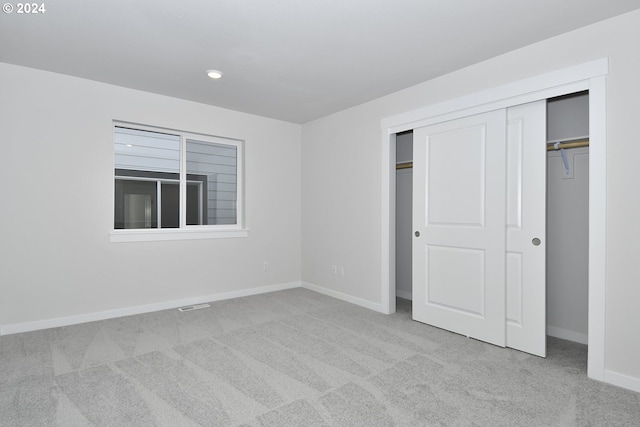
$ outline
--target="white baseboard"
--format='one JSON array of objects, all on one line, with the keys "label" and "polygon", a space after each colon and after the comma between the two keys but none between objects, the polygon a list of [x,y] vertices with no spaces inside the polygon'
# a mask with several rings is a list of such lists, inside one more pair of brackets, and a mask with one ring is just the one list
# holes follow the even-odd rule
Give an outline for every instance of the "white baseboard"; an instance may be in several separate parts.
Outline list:
[{"label": "white baseboard", "polygon": [[609,370],[605,370],[604,381],[610,384],[614,385],[634,391],[640,393],[640,379],[623,374],[618,373],[614,371]]},{"label": "white baseboard", "polygon": [[408,300],[412,300],[412,292],[410,291],[405,291],[397,289],[396,290],[396,296],[400,298]]},{"label": "white baseboard", "polygon": [[178,300],[167,301],[144,305],[97,312],[71,316],[20,323],[4,325],[0,326],[0,336],[65,326],[126,316],[177,308],[185,306],[230,299],[301,287],[301,282],[286,283],[246,289]]},{"label": "white baseboard", "polygon": [[331,297],[370,309],[379,312],[383,313],[382,304],[373,302],[356,297],[336,291],[319,286],[304,281],[300,283],[302,287]]},{"label": "white baseboard", "polygon": [[575,342],[583,344],[588,345],[588,336],[589,335],[572,331],[562,328],[555,327],[547,325],[547,335],[558,338]]}]

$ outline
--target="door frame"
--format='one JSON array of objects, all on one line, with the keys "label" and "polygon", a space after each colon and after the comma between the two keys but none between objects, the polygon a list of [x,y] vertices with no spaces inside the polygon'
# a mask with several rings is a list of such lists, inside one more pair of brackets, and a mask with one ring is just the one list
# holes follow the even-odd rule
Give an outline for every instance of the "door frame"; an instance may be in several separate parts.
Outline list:
[{"label": "door frame", "polygon": [[381,126],[382,191],[381,196],[381,308],[384,313],[390,314],[396,311],[395,292],[395,133],[489,111],[587,90],[589,91],[589,131],[590,145],[589,168],[589,277],[588,362],[587,374],[589,378],[605,381],[606,239],[606,76],[608,72],[608,57],[596,60],[468,95],[382,119]]}]

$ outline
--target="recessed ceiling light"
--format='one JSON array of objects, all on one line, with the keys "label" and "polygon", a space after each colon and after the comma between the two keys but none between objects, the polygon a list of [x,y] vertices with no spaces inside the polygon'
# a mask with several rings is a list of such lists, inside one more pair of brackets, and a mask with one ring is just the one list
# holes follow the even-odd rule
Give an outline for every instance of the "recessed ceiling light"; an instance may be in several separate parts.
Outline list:
[{"label": "recessed ceiling light", "polygon": [[208,70],[207,73],[208,76],[213,79],[220,79],[223,75],[224,74],[220,71],[216,70]]}]

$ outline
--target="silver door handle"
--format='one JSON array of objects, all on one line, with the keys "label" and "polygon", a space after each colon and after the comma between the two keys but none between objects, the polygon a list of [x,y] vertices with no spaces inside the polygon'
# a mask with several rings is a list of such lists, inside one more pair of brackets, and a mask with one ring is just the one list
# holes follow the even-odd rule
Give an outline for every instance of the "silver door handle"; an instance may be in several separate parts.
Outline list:
[{"label": "silver door handle", "polygon": [[532,244],[535,246],[539,246],[541,242],[541,241],[538,237],[532,239]]},{"label": "silver door handle", "polygon": [[420,232],[419,231],[415,231],[415,233],[414,233],[416,237],[419,237],[420,236]]}]

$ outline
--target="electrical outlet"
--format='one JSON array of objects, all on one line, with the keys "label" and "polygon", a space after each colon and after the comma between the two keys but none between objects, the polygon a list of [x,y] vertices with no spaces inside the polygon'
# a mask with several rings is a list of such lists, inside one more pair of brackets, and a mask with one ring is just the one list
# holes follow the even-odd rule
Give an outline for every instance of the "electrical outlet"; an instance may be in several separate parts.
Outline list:
[{"label": "electrical outlet", "polygon": [[337,275],[338,270],[337,265],[332,265],[331,268],[331,273],[335,275]]},{"label": "electrical outlet", "polygon": [[339,269],[339,273],[340,277],[344,277],[345,275],[345,270],[344,266],[341,266]]},{"label": "electrical outlet", "polygon": [[271,266],[269,262],[265,261],[263,264],[263,271],[269,271],[271,270]]}]

